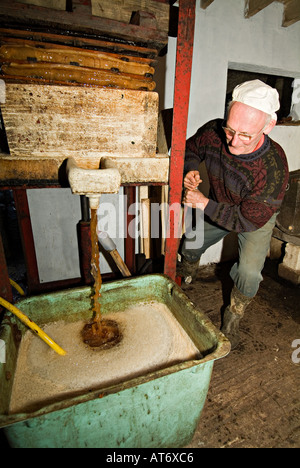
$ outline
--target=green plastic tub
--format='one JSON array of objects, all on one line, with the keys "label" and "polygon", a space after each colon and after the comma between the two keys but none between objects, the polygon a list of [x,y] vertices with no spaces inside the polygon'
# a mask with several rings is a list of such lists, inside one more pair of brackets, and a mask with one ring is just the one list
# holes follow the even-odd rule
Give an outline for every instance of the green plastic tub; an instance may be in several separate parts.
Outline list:
[{"label": "green plastic tub", "polygon": [[[230,343],[214,326],[205,314],[198,310],[175,283],[164,275],[150,275],[137,278],[132,278],[104,284],[101,291],[102,314],[107,317],[114,314],[126,318],[130,307],[139,312],[140,303],[147,308],[149,316],[142,318],[143,324],[141,341],[121,365],[123,371],[125,362],[136,358],[133,373],[116,373],[114,380],[83,387],[46,400],[32,407],[25,405],[23,410],[15,412],[10,409],[14,379],[17,367],[18,354],[29,332],[33,344],[49,354],[49,369],[55,360],[68,359],[68,348],[66,357],[59,356],[9,312],[5,315],[0,328],[0,340],[5,343],[6,362],[0,364],[0,425],[11,447],[18,448],[162,448],[183,447],[191,441],[205,403],[215,360],[225,357],[230,352]],[[81,320],[88,321],[91,317],[90,303],[91,289],[84,287],[23,299],[16,306],[42,328],[58,323],[73,324]],[[178,325],[179,335],[188,337],[197,352],[196,357],[186,359],[177,357],[154,364],[154,356],[160,346],[155,342],[160,339],[164,355],[165,339],[160,338],[161,324],[155,334],[147,324],[155,324],[156,315],[152,317],[151,306],[159,304],[169,311],[173,321]],[[30,351],[34,368],[40,357],[40,351]],[[139,360],[144,357],[150,369],[139,367]],[[91,351],[95,359],[99,359],[99,351]],[[152,342],[155,349],[148,351],[145,345],[150,346]],[[115,352],[121,352],[122,340]],[[112,357],[110,362],[115,365],[117,360]],[[46,363],[42,371],[49,371]],[[178,350],[175,338],[175,355]],[[43,388],[47,389],[47,377]],[[124,327],[124,341],[127,331]],[[26,396],[25,382],[23,394]]]}]

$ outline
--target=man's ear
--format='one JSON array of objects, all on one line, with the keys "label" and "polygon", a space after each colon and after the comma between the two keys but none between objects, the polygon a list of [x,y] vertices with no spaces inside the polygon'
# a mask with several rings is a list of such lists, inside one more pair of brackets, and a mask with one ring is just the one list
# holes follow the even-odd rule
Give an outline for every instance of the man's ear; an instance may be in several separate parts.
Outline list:
[{"label": "man's ear", "polygon": [[276,124],[276,120],[272,119],[274,120],[271,120],[269,124],[264,131],[264,135],[265,133],[266,135],[270,133],[273,128],[274,128]]}]

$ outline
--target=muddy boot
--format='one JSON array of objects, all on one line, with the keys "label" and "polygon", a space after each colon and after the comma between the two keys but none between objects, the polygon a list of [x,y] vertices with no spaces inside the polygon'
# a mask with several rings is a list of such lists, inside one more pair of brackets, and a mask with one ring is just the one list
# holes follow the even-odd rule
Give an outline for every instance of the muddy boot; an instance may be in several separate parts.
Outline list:
[{"label": "muddy boot", "polygon": [[188,261],[187,259],[182,256],[182,260],[181,262],[177,264],[177,274],[183,277],[185,284],[189,284],[196,280],[198,271],[199,269],[199,259],[195,262]]},{"label": "muddy boot", "polygon": [[244,315],[245,310],[252,300],[253,299],[244,295],[234,286],[231,295],[231,303],[225,310],[223,318],[223,324],[221,330],[224,335],[228,338],[231,343],[231,350],[235,349],[238,345],[240,340],[239,326],[240,322]]}]

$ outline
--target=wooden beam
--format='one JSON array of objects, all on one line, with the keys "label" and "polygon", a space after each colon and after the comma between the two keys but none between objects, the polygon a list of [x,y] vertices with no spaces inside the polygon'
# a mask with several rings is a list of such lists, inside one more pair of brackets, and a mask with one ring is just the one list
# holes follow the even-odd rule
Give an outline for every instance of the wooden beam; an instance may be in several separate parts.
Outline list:
[{"label": "wooden beam", "polygon": [[284,5],[284,16],[282,25],[283,27],[287,27],[291,25],[300,20],[300,4],[299,0],[285,0],[283,1]]},{"label": "wooden beam", "polygon": [[214,0],[201,0],[200,5],[202,9],[206,9],[211,3],[213,3]]},{"label": "wooden beam", "polygon": [[132,214],[129,208],[133,206],[136,202],[136,187],[124,187],[125,201],[126,219],[125,256],[125,263],[131,273],[134,275],[136,271],[135,250],[135,222],[136,224],[135,214]]},{"label": "wooden beam", "polygon": [[78,47],[82,48],[102,51],[119,54],[133,55],[136,61],[138,55],[143,63],[146,59],[150,66],[155,66],[156,62],[152,61],[157,57],[157,49],[151,48],[140,47],[136,45],[132,45],[123,41],[120,42],[96,39],[92,39],[87,37],[69,36],[62,34],[54,34],[43,32],[39,32],[28,30],[0,28],[0,41],[3,38],[16,38],[19,40],[26,40],[49,43],[50,44],[60,44],[65,46]]},{"label": "wooden beam", "polygon": [[94,16],[121,21],[129,24],[132,16],[133,12],[141,11],[150,13],[156,21],[158,26],[158,30],[168,33],[169,23],[169,14],[170,8],[168,4],[151,0],[109,0],[92,0],[92,13]]},{"label": "wooden beam", "polygon": [[31,294],[38,291],[40,282],[39,277],[38,267],[33,234],[30,216],[30,212],[26,190],[20,189],[14,189],[13,192],[18,221],[26,267],[27,275],[28,292]]},{"label": "wooden beam", "polygon": [[253,16],[271,4],[275,0],[246,0],[245,13],[245,18],[249,18]]},{"label": "wooden beam", "polygon": [[17,0],[21,3],[22,3],[39,6],[58,10],[66,10],[66,0]]},{"label": "wooden beam", "polygon": [[111,19],[92,16],[90,0],[85,0],[85,4],[80,0],[73,0],[73,12],[61,11],[19,3],[12,0],[1,0],[0,5],[0,21],[2,26],[6,26],[10,24],[28,26],[29,24],[32,29],[36,27],[41,27],[66,31],[118,38],[128,41],[150,45],[160,50],[168,43],[168,33],[151,28],[129,24]]}]

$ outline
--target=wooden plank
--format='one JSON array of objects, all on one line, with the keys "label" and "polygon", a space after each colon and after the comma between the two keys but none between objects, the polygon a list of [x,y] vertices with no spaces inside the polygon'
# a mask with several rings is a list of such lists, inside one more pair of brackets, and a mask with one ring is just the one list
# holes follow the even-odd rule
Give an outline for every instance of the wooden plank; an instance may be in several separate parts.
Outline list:
[{"label": "wooden plank", "polygon": [[17,0],[21,3],[32,5],[49,8],[57,10],[66,10],[66,0]]},{"label": "wooden plank", "polygon": [[132,207],[136,202],[136,187],[124,187],[126,217],[125,248],[125,262],[130,272],[134,275],[136,271],[135,243],[135,239],[136,219],[135,212],[133,212]]},{"label": "wooden plank", "polygon": [[140,186],[139,189],[139,194],[141,210],[140,233],[140,253],[144,253],[146,259],[149,259],[151,255],[151,204],[149,196],[149,186]]},{"label": "wooden plank", "polygon": [[122,42],[98,40],[75,36],[68,36],[60,34],[59,35],[42,32],[0,28],[0,36],[1,40],[8,38],[17,38],[20,40],[36,41],[42,44],[59,44],[87,49],[110,52],[121,54],[126,54],[134,57],[134,60],[151,62],[148,61],[157,57],[157,50],[150,48],[136,46]]},{"label": "wooden plank", "polygon": [[40,282],[34,240],[27,194],[26,190],[22,189],[14,189],[13,191],[20,232],[27,273],[27,277],[28,293],[31,294],[37,291]]},{"label": "wooden plank", "polygon": [[168,4],[163,3],[151,0],[92,0],[92,15],[104,18],[113,19],[127,23],[130,22],[133,12],[142,11],[148,12],[154,15],[158,25],[158,29],[165,32],[168,32],[169,24],[169,12],[170,8]]},{"label": "wooden plank", "polygon": [[253,16],[271,4],[275,0],[246,0],[245,13],[245,18],[249,18]]},{"label": "wooden plank", "polygon": [[213,3],[214,0],[201,0],[201,1],[200,5],[202,9],[206,9],[209,5]]},{"label": "wooden plank", "polygon": [[132,57],[127,55],[93,50],[88,50],[80,48],[61,45],[43,42],[1,37],[1,29],[0,32],[0,62],[12,62],[27,61],[55,63],[67,64],[76,63],[77,66],[81,66],[98,69],[113,70],[123,73],[133,74],[142,76],[155,74],[155,68],[150,65],[151,59]]},{"label": "wooden plank", "polygon": [[72,156],[85,167],[92,167],[99,168],[99,163],[101,156],[142,157],[152,157],[156,155],[157,132],[158,122],[158,94],[151,92],[95,88],[10,84],[6,84],[6,102],[1,106],[11,157],[42,159],[52,158],[61,161]]},{"label": "wooden plank", "polygon": [[37,184],[40,186],[56,185],[58,182],[59,168],[61,163],[53,159],[45,159],[41,160],[29,158],[13,158],[0,152],[0,186],[12,186],[20,185],[29,186],[33,184]]},{"label": "wooden plank", "polygon": [[145,90],[154,91],[156,84],[151,77],[145,77],[124,73],[114,72],[98,69],[92,69],[88,67],[83,67],[75,65],[70,65],[51,63],[16,63],[12,62],[2,64],[1,69],[3,74],[3,78],[7,77],[15,82],[19,82],[20,78],[30,83],[32,78],[34,79],[39,78],[47,81],[51,84],[76,84],[124,89],[139,90]]},{"label": "wooden plank", "polygon": [[2,25],[6,27],[13,24],[14,28],[18,25],[27,26],[34,30],[36,28],[47,28],[66,31],[73,33],[78,32],[87,35],[94,35],[104,37],[111,37],[133,42],[133,44],[146,44],[160,50],[168,43],[168,33],[156,29],[129,24],[111,19],[96,17],[91,14],[90,2],[80,3],[80,0],[73,0],[73,11],[58,11],[19,3],[13,0],[1,0],[0,7],[0,20]]},{"label": "wooden plank", "polygon": [[283,2],[285,6],[284,11],[284,16],[282,25],[283,27],[287,27],[291,25],[300,20],[300,4],[299,0],[284,0],[284,2]]},{"label": "wooden plank", "polygon": [[141,199],[142,217],[142,222],[143,226],[142,241],[144,245],[143,252],[145,254],[145,258],[148,259],[151,257],[151,203],[149,198],[147,199]]}]

